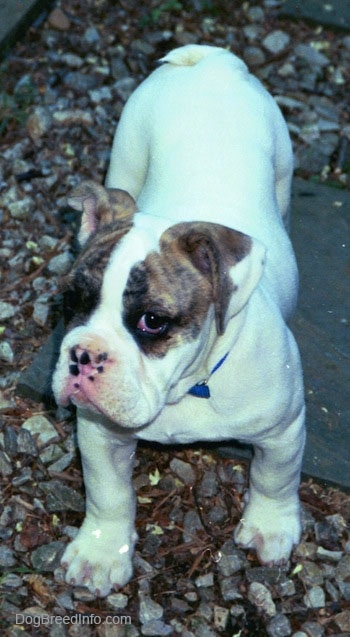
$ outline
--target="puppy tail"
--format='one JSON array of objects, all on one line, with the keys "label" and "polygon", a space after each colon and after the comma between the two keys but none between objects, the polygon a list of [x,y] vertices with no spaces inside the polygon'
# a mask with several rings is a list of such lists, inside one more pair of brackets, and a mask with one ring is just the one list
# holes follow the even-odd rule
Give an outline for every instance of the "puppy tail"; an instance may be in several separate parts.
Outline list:
[{"label": "puppy tail", "polygon": [[164,57],[159,60],[161,62],[165,62],[180,66],[192,66],[196,64],[208,55],[228,53],[228,51],[220,47],[204,45],[190,44],[172,50]]}]

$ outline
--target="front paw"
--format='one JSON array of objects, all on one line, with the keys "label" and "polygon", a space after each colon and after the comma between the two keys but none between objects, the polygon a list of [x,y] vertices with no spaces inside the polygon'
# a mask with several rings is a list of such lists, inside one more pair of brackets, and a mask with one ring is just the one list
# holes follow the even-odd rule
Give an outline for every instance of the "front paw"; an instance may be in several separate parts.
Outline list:
[{"label": "front paw", "polygon": [[288,560],[293,547],[299,542],[301,531],[300,515],[298,502],[284,505],[264,500],[259,504],[247,504],[240,522],[234,533],[235,542],[243,548],[250,548],[255,549],[260,562],[267,565],[280,564]]},{"label": "front paw", "polygon": [[118,525],[109,523],[92,524],[85,521],[76,538],[68,546],[63,555],[61,563],[66,571],[65,579],[68,584],[85,586],[97,597],[104,597],[114,590],[124,586],[131,578],[133,573],[132,560],[134,547],[137,537],[136,532],[125,534]]}]

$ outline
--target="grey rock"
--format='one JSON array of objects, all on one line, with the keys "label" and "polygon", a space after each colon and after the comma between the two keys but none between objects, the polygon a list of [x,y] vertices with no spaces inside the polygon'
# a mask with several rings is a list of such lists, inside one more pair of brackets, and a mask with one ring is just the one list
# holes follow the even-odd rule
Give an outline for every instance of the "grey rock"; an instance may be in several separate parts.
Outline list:
[{"label": "grey rock", "polygon": [[102,87],[94,89],[89,91],[89,97],[93,104],[98,104],[104,101],[108,101],[106,102],[112,101],[113,95],[112,97],[112,92],[110,88],[106,86],[102,86]]},{"label": "grey rock", "polygon": [[139,618],[142,624],[146,624],[154,620],[160,620],[163,616],[164,610],[162,606],[150,598],[149,596],[139,592]]},{"label": "grey rock", "polygon": [[94,26],[89,26],[84,33],[83,38],[86,42],[87,44],[92,45],[98,44],[100,41],[100,35],[98,31]]},{"label": "grey rock", "polygon": [[40,414],[29,417],[23,424],[21,427],[30,432],[36,439],[39,445],[45,444],[52,440],[56,440],[59,438],[56,429],[46,417]]},{"label": "grey rock", "polygon": [[62,456],[48,467],[49,474],[50,473],[60,473],[64,471],[71,463],[75,457],[76,456],[75,452],[68,452]]},{"label": "grey rock", "polygon": [[16,455],[17,451],[17,434],[14,427],[9,425],[4,427],[4,450],[10,457]]},{"label": "grey rock", "polygon": [[192,467],[189,463],[183,461],[175,457],[171,460],[170,465],[171,470],[179,477],[181,481],[188,485],[194,485],[196,478],[194,471]]},{"label": "grey rock", "polygon": [[0,360],[4,361],[8,363],[12,363],[14,359],[14,354],[10,344],[8,341],[1,341],[0,344]]},{"label": "grey rock", "polygon": [[345,601],[350,601],[350,582],[343,581],[339,581],[337,582],[339,590],[343,599],[347,600]]},{"label": "grey rock", "polygon": [[23,584],[23,580],[21,577],[14,573],[6,573],[2,575],[1,580],[1,585],[5,588],[11,589],[15,589],[21,587]]},{"label": "grey rock", "polygon": [[120,54],[112,55],[110,64],[111,72],[112,77],[116,80],[118,80],[129,77],[130,73],[128,68],[124,61],[122,56]]},{"label": "grey rock", "polygon": [[128,596],[122,593],[113,593],[107,597],[107,600],[109,608],[116,610],[124,609],[127,607],[128,603]]},{"label": "grey rock", "polygon": [[202,587],[212,587],[214,584],[214,577],[212,572],[211,572],[198,576],[195,580],[195,584],[197,588]]},{"label": "grey rock", "polygon": [[61,61],[65,63],[68,66],[72,68],[80,68],[84,63],[84,59],[79,56],[75,54],[71,53],[64,53],[61,57]]},{"label": "grey rock", "polygon": [[35,205],[33,199],[30,197],[24,197],[24,198],[14,202],[8,204],[8,208],[11,216],[15,219],[24,219],[28,217],[33,211]]},{"label": "grey rock", "polygon": [[0,567],[5,568],[10,568],[16,565],[17,561],[12,550],[9,547],[5,546],[0,546]]},{"label": "grey rock", "polygon": [[242,594],[239,588],[241,584],[241,576],[228,576],[230,577],[225,577],[220,580],[220,587],[222,598],[226,602],[234,601],[238,599],[242,599]]},{"label": "grey rock", "polygon": [[325,606],[325,593],[323,589],[319,586],[313,586],[308,590],[303,599],[305,604],[309,608],[321,608]]},{"label": "grey rock", "polygon": [[336,568],[335,573],[335,578],[337,582],[344,582],[349,580],[350,566],[350,555],[344,555],[346,556],[342,557],[339,563]]},{"label": "grey rock", "polygon": [[256,5],[249,7],[247,11],[247,15],[248,19],[252,22],[263,22],[265,18],[265,14],[263,9],[260,7]]},{"label": "grey rock", "polygon": [[190,510],[185,513],[183,528],[183,542],[192,542],[196,535],[196,531],[203,529],[203,526],[200,519],[198,514],[194,510]]},{"label": "grey rock", "polygon": [[225,577],[230,576],[244,568],[247,564],[247,559],[245,553],[236,547],[233,540],[227,540],[221,548],[219,552],[220,554],[220,558],[217,563],[217,569],[220,574]]},{"label": "grey rock", "polygon": [[136,87],[136,80],[132,77],[126,77],[116,81],[113,87],[118,95],[122,100],[125,103]]},{"label": "grey rock", "polygon": [[267,584],[276,585],[285,579],[285,573],[278,567],[259,566],[248,569],[246,574],[247,576],[248,582],[257,582]]},{"label": "grey rock", "polygon": [[72,89],[78,93],[85,94],[90,90],[96,88],[99,84],[99,80],[95,75],[91,74],[84,74],[79,71],[70,71],[64,76],[63,81],[66,87]]},{"label": "grey rock", "polygon": [[304,622],[301,627],[310,637],[322,637],[324,634],[324,630],[323,626],[318,623],[309,621],[310,622]]},{"label": "grey rock", "polygon": [[33,476],[33,473],[31,468],[29,467],[25,467],[13,478],[12,482],[13,486],[18,487],[23,485],[31,481]]},{"label": "grey rock", "polygon": [[301,58],[307,62],[311,67],[313,66],[324,67],[330,63],[328,57],[321,53],[310,45],[308,44],[298,44],[295,48],[295,53],[297,57]]},{"label": "grey rock", "polygon": [[165,637],[174,635],[172,626],[165,624],[162,620],[157,619],[144,623],[141,629],[142,636],[143,635],[155,637]]},{"label": "grey rock", "polygon": [[16,313],[16,309],[12,304],[5,302],[0,301],[0,320],[6,320],[13,317]]},{"label": "grey rock", "polygon": [[221,632],[226,630],[228,623],[230,615],[230,611],[227,608],[216,605],[214,607],[214,625],[217,630]]},{"label": "grey rock", "polygon": [[255,46],[246,46],[243,51],[243,57],[245,62],[247,63],[248,67],[254,67],[259,66],[265,63],[266,59],[264,52],[259,47]]},{"label": "grey rock", "polygon": [[35,323],[43,327],[47,322],[48,317],[50,308],[47,302],[43,302],[38,299],[34,304],[32,317]]},{"label": "grey rock", "polygon": [[22,427],[19,431],[17,439],[18,453],[22,453],[30,455],[34,457],[38,455],[38,450],[37,445],[35,440],[31,434],[27,429]]},{"label": "grey rock", "polygon": [[253,582],[249,587],[248,592],[248,598],[251,603],[256,607],[258,611],[265,614],[269,617],[272,617],[276,615],[276,607],[274,603],[270,592],[268,588],[261,583],[257,582]]},{"label": "grey rock", "polygon": [[33,551],[31,555],[31,561],[32,565],[36,570],[40,571],[46,571],[53,572],[59,565],[60,559],[65,548],[64,542],[59,541],[55,541],[48,544],[43,545]]},{"label": "grey rock", "polygon": [[57,480],[53,480],[46,483],[44,482],[40,484],[40,488],[46,495],[46,503],[48,511],[52,512],[61,511],[72,511],[83,512],[85,509],[85,502],[83,496],[76,491]]},{"label": "grey rock", "polygon": [[52,273],[60,276],[66,274],[69,270],[73,262],[73,255],[68,251],[66,251],[58,255],[57,255],[50,260],[48,264],[48,270]]},{"label": "grey rock", "polygon": [[323,585],[324,576],[322,571],[320,567],[316,563],[309,561],[304,561],[303,568],[299,575],[305,585],[310,586],[319,585]]},{"label": "grey rock", "polygon": [[321,546],[319,546],[316,553],[317,557],[322,560],[328,561],[337,562],[341,559],[343,554],[342,551],[331,551],[326,549]]},{"label": "grey rock", "polygon": [[269,637],[289,637],[292,633],[292,629],[289,620],[286,615],[279,613],[267,624],[266,629]]},{"label": "grey rock", "polygon": [[218,504],[211,507],[207,515],[207,520],[209,524],[214,525],[222,525],[228,518],[228,512],[227,508],[223,505]]},{"label": "grey rock", "polygon": [[0,474],[4,477],[8,476],[12,474],[13,470],[12,464],[7,454],[0,450]]},{"label": "grey rock", "polygon": [[262,43],[265,48],[272,54],[276,54],[280,53],[287,48],[290,42],[290,36],[286,32],[279,30],[275,30],[263,39]]},{"label": "grey rock", "polygon": [[204,474],[198,490],[199,495],[204,498],[211,498],[215,496],[218,492],[218,488],[219,488],[217,475],[215,470],[207,470]]}]

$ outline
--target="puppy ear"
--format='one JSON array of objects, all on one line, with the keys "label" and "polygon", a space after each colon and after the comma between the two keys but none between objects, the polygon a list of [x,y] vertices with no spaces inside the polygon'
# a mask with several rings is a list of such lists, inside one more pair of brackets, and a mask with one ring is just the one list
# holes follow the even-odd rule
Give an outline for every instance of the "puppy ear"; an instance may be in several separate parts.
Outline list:
[{"label": "puppy ear", "polygon": [[211,282],[215,312],[216,325],[218,334],[222,334],[229,320],[243,308],[260,280],[263,271],[266,250],[262,243],[242,233],[214,223],[191,222],[178,224],[166,231],[162,237],[162,243],[176,239],[178,247],[189,259],[193,266],[205,276]]},{"label": "puppy ear", "polygon": [[133,216],[136,211],[136,204],[134,200],[126,191],[118,189],[107,189],[100,185],[92,181],[85,181],[76,187],[68,198],[68,204],[74,209],[82,212],[81,224],[78,236],[79,243],[82,247],[91,236],[102,227],[117,221],[123,224],[131,222]]}]

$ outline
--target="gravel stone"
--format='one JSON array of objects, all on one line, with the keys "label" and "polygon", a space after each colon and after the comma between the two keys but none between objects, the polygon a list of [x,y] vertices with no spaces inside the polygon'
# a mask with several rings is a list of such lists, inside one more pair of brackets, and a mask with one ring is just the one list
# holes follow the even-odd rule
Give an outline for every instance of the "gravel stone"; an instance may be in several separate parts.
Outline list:
[{"label": "gravel stone", "polygon": [[301,58],[307,62],[312,68],[314,66],[319,67],[323,67],[328,65],[329,61],[328,57],[318,51],[313,47],[307,44],[298,44],[295,48],[295,53],[297,57]]},{"label": "gravel stone", "polygon": [[246,46],[243,51],[243,56],[244,60],[249,67],[253,67],[259,66],[264,64],[266,60],[266,57],[263,51],[259,47],[255,46]]},{"label": "gravel stone", "polygon": [[34,109],[27,121],[26,127],[29,134],[32,140],[34,141],[38,140],[48,133],[50,129],[52,122],[52,118],[50,113],[47,108],[39,106]]},{"label": "gravel stone", "polygon": [[18,453],[29,454],[27,455],[36,457],[38,454],[38,450],[35,438],[34,439],[29,430],[22,426],[18,433],[17,441],[18,449]]},{"label": "gravel stone", "polygon": [[269,617],[272,617],[276,615],[276,607],[274,603],[270,592],[267,587],[262,584],[258,582],[254,582],[249,586],[248,593],[248,598],[251,603],[256,607],[258,611],[265,614]]},{"label": "gravel stone", "polygon": [[16,309],[12,304],[5,302],[1,302],[0,300],[0,319],[2,320],[6,320],[13,317],[16,313]]},{"label": "gravel stone", "polygon": [[284,615],[279,613],[267,624],[266,629],[269,637],[289,637],[292,633],[291,625],[288,618]]},{"label": "gravel stone", "polygon": [[262,42],[263,46],[272,54],[278,54],[282,52],[282,51],[286,49],[290,42],[290,36],[282,30],[277,30],[272,32],[265,37]]},{"label": "gravel stone", "polygon": [[13,470],[12,464],[8,456],[4,452],[0,450],[0,473],[3,477],[8,476],[12,474]]},{"label": "gravel stone", "polygon": [[56,275],[62,276],[68,272],[73,262],[73,257],[70,252],[66,251],[54,257],[49,261],[48,266],[48,270],[52,273]]},{"label": "gravel stone", "polygon": [[177,458],[173,458],[170,463],[170,467],[173,472],[185,483],[183,484],[192,485],[195,483],[195,474],[192,467],[189,463],[183,461]]},{"label": "gravel stone", "polygon": [[9,547],[5,546],[0,546],[0,567],[5,568],[10,568],[16,565],[17,561],[12,550]]},{"label": "gravel stone", "polygon": [[68,126],[81,125],[88,126],[92,126],[94,121],[92,115],[89,111],[85,111],[81,109],[67,109],[65,110],[55,111],[52,116],[53,123],[56,125]]},{"label": "gravel stone", "polygon": [[36,439],[39,445],[46,444],[49,440],[56,439],[58,436],[56,429],[46,417],[41,415],[34,415],[29,418],[23,423],[22,427],[31,433]]},{"label": "gravel stone", "polygon": [[39,486],[46,495],[46,504],[48,511],[52,512],[63,511],[72,511],[83,512],[85,509],[85,502],[83,496],[79,493],[57,480],[53,480],[47,483],[43,482]]},{"label": "gravel stone", "polygon": [[34,200],[30,197],[25,197],[18,201],[8,204],[8,208],[11,215],[14,219],[18,219],[20,220],[25,219],[33,212],[34,208]]},{"label": "gravel stone", "polygon": [[313,586],[305,595],[303,599],[306,606],[310,608],[321,608],[325,606],[325,594],[323,589],[319,586]]},{"label": "gravel stone", "polygon": [[200,587],[206,587],[204,588],[210,587],[214,585],[214,578],[213,573],[206,573],[208,574],[201,575],[195,579],[195,583],[198,589]]},{"label": "gravel stone", "polygon": [[0,344],[0,360],[4,361],[8,363],[12,363],[14,359],[14,355],[13,351],[9,342],[5,341],[1,341]]},{"label": "gravel stone", "polygon": [[40,572],[43,571],[48,571],[52,572],[58,567],[60,558],[65,547],[64,543],[60,541],[55,541],[48,544],[41,546],[33,551],[31,555],[31,562],[33,567]]},{"label": "gravel stone", "polygon": [[142,624],[146,624],[152,621],[156,620],[160,620],[163,616],[164,610],[161,605],[154,601],[147,595],[140,593],[139,596],[139,618]]}]

